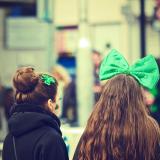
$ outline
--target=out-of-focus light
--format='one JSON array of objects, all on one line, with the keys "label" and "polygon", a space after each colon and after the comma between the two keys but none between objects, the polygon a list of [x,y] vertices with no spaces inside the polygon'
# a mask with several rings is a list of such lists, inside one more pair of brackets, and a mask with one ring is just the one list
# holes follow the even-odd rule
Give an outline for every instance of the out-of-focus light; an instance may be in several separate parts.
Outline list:
[{"label": "out-of-focus light", "polygon": [[82,48],[88,48],[90,44],[89,40],[86,38],[81,38],[79,42],[79,47]]}]

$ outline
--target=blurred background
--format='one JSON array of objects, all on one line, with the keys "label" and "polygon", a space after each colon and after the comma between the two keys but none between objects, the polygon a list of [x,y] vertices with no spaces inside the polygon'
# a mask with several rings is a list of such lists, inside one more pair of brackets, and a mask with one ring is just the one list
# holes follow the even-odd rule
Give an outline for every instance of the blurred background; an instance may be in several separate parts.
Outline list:
[{"label": "blurred background", "polygon": [[[0,153],[1,155],[2,143],[7,132],[7,120],[9,117],[9,111],[14,101],[12,85],[12,77],[17,68],[23,66],[32,66],[38,71],[45,72],[49,72],[55,76],[59,82],[59,93],[61,97],[61,110],[60,117],[62,124],[62,130],[64,139],[68,148],[68,151],[71,159],[78,141],[83,131],[89,116],[95,104],[98,100],[101,92],[101,86],[98,77],[99,66],[102,58],[107,54],[110,49],[114,48],[120,51],[125,57],[130,64],[134,63],[137,59],[151,53],[156,58],[159,65],[160,51],[160,0],[70,0],[0,0],[0,142]],[[150,91],[146,90],[146,102],[151,112],[151,115],[160,123],[160,113],[159,82],[157,87]]]}]

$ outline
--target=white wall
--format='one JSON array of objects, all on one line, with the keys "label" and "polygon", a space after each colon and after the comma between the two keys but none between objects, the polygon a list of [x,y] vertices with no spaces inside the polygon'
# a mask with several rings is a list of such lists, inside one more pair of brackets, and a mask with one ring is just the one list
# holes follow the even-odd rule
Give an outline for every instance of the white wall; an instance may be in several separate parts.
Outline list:
[{"label": "white wall", "polygon": [[60,24],[60,26],[67,25],[77,25],[79,21],[79,12],[78,8],[79,4],[78,5],[79,0],[55,0],[55,5],[54,9],[55,9],[54,15],[55,19],[54,20],[55,24],[59,26]]},{"label": "white wall", "polygon": [[125,0],[94,0],[88,0],[88,17],[89,23],[99,23],[116,22],[123,21],[123,17],[121,13],[121,6],[127,1]]}]

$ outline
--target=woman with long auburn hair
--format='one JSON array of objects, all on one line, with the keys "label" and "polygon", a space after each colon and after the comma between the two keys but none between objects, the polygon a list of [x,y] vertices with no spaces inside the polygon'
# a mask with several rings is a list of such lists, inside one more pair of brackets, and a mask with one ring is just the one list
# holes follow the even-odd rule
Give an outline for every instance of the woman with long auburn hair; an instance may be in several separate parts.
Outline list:
[{"label": "woman with long auburn hair", "polygon": [[160,160],[160,130],[158,125],[154,119],[149,115],[147,108],[145,104],[145,99],[142,86],[149,88],[151,88],[155,86],[159,78],[159,74],[158,67],[154,59],[151,55],[144,58],[136,62],[136,63],[130,67],[124,57],[115,50],[112,50],[108,55],[102,62],[100,69],[100,80],[107,80],[104,85],[101,96],[94,109],[89,119],[85,130],[82,136],[78,145],[73,159],[76,160]]}]

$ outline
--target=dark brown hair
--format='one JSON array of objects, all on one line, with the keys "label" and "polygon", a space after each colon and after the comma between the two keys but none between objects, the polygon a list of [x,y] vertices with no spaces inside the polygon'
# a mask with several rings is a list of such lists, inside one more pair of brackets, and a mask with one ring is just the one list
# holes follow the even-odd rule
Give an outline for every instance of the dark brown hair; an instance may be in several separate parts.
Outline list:
[{"label": "dark brown hair", "polygon": [[29,103],[33,104],[42,105],[49,99],[55,100],[55,97],[57,93],[57,88],[58,84],[55,78],[53,77],[55,79],[55,83],[53,83],[49,85],[45,84],[41,78],[40,79],[41,75],[40,73],[36,73],[33,68],[29,67],[22,67],[24,68],[19,68],[16,72],[13,78],[13,84],[16,91],[15,96],[16,103],[20,104],[21,103]]},{"label": "dark brown hair", "polygon": [[121,74],[114,77],[110,79],[105,83],[101,96],[92,113],[88,121],[86,128],[79,144],[78,155],[78,160],[156,160],[156,148],[160,140],[160,132],[158,124],[149,116],[144,100],[143,91],[142,89],[134,78],[128,75]]}]

